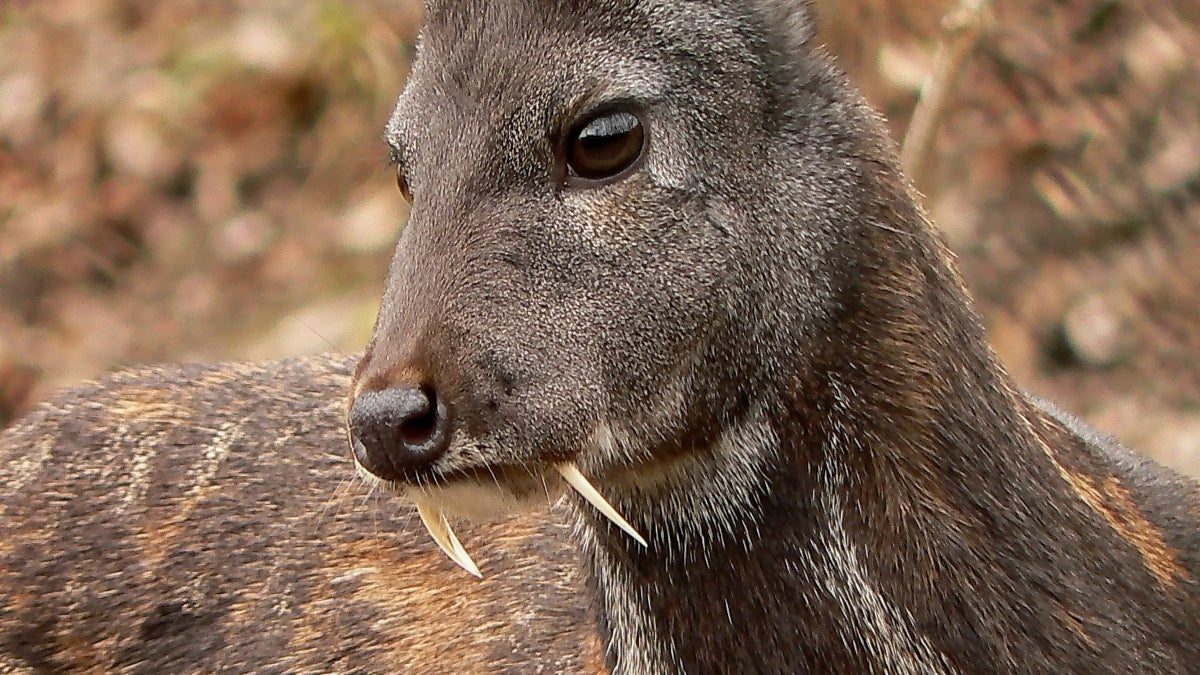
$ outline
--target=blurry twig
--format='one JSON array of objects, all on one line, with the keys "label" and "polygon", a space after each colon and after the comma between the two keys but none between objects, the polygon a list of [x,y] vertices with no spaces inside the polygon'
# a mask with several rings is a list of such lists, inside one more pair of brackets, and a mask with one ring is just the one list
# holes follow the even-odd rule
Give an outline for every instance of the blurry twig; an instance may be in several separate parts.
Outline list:
[{"label": "blurry twig", "polygon": [[902,165],[914,182],[920,185],[934,137],[947,103],[965,63],[978,43],[984,27],[989,0],[962,0],[942,20],[942,39],[935,57],[934,66],[924,83],[901,150]]}]

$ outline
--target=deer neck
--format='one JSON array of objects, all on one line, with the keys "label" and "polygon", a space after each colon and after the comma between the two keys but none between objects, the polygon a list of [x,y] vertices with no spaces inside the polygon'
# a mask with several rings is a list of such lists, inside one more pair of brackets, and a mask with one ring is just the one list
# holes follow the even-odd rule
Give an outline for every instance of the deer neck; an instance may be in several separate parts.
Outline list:
[{"label": "deer neck", "polygon": [[[599,602],[599,622],[614,672],[951,672],[951,641],[929,633],[930,620],[950,621],[971,602],[972,557],[964,549],[964,536],[985,549],[1009,535],[991,522],[1010,491],[1029,483],[1025,458],[1037,443],[1019,397],[994,361],[964,300],[949,307],[962,315],[946,321],[936,315],[904,325],[907,309],[886,315],[871,300],[837,323],[848,327],[825,357],[809,355],[808,366],[751,406],[704,449],[666,467],[641,468],[640,481],[652,471],[654,488],[619,486],[616,504],[652,543],[645,550],[581,509],[586,557]],[[949,356],[941,346],[948,330],[966,331],[964,346]],[[1028,506],[1053,521],[1053,500],[1031,494]],[[989,602],[1019,604],[1020,598],[996,597]],[[859,319],[884,316],[888,325]]]}]

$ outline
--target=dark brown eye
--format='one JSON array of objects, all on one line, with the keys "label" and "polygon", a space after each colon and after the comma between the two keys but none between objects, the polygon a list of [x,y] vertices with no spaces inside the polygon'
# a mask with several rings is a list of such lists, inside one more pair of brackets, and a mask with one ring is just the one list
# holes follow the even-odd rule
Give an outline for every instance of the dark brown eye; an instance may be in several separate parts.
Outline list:
[{"label": "dark brown eye", "polygon": [[397,167],[396,171],[397,185],[401,193],[407,201],[411,203],[414,200],[407,179],[404,174],[402,167]]},{"label": "dark brown eye", "polygon": [[566,149],[566,164],[572,176],[588,181],[607,181],[623,176],[627,170],[634,166],[642,155],[645,143],[645,132],[640,118],[631,112],[619,111],[593,116],[574,128],[567,138]]}]

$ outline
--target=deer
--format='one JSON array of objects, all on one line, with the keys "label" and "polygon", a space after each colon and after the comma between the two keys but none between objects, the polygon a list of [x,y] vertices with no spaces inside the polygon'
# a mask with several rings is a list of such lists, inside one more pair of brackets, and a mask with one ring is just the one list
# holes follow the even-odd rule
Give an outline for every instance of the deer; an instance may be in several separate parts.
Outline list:
[{"label": "deer", "polygon": [[[882,121],[815,42],[817,19],[810,3],[779,0],[607,0],[596,2],[429,0],[412,70],[384,134],[411,212],[395,250],[372,336],[362,356],[135,370],[66,392],[0,437],[6,493],[0,513],[0,648],[10,669],[416,672],[798,673],[1192,672],[1200,661],[1200,491],[1196,483],[1134,453],[1016,385],[995,354],[950,253],[901,168]],[[351,479],[367,483],[379,509],[346,508],[330,495]]]}]

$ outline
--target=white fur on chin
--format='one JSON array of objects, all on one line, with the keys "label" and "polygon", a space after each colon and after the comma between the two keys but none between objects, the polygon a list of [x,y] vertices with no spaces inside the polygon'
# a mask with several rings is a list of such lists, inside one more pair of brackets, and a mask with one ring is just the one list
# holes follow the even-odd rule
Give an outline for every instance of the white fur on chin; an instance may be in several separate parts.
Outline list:
[{"label": "white fur on chin", "polygon": [[449,518],[468,520],[474,522],[490,522],[502,519],[517,513],[545,507],[554,502],[562,493],[561,480],[544,480],[545,486],[520,495],[498,482],[490,483],[462,480],[443,486],[420,488],[399,484],[379,478],[364,467],[355,459],[356,472],[368,487],[394,493],[404,500],[414,504],[419,500],[437,508]]}]

